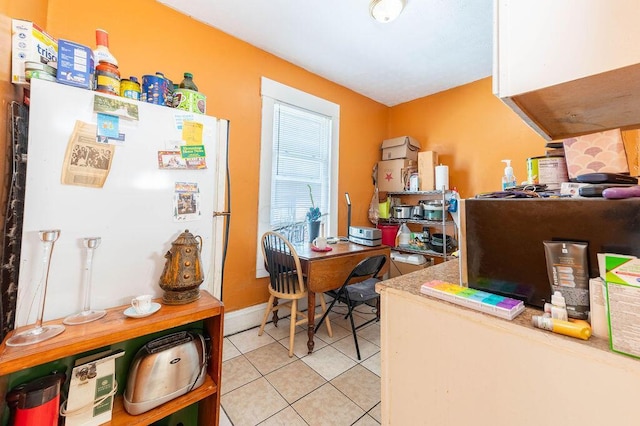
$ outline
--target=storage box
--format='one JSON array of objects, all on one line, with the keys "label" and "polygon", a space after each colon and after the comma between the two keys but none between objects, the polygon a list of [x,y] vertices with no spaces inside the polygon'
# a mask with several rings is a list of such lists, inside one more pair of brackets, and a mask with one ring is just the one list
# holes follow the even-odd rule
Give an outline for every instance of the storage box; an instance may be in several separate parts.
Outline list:
[{"label": "storage box", "polygon": [[640,310],[640,284],[638,280],[638,273],[640,269],[640,259],[634,256],[618,254],[604,253],[605,277],[606,291],[606,308],[608,315],[608,322],[610,337],[609,341],[611,350],[620,353],[640,358],[640,335],[637,331],[637,321]]},{"label": "storage box", "polygon": [[408,159],[417,160],[418,152],[420,149],[420,145],[418,141],[408,136],[403,136],[391,139],[384,140],[381,147],[382,151],[382,160],[403,159]]},{"label": "storage box", "polygon": [[60,39],[58,42],[58,58],[57,81],[60,83],[92,90],[94,82],[94,59],[92,50],[88,47],[71,41]]},{"label": "storage box", "polygon": [[438,162],[438,154],[433,151],[418,152],[418,160],[419,186],[420,191],[430,191],[435,190],[435,168]]},{"label": "storage box", "polygon": [[432,265],[431,260],[427,260],[424,256],[415,254],[404,254],[392,252],[389,273],[390,278],[392,278],[420,270]]},{"label": "storage box", "polygon": [[394,160],[387,160],[378,162],[377,179],[377,183],[379,191],[397,192],[404,191],[407,186],[408,180],[411,173],[417,171],[417,162],[412,160],[404,159],[396,159]]},{"label": "storage box", "polygon": [[45,32],[37,25],[29,21],[16,19],[12,19],[12,83],[19,85],[24,85],[28,83],[25,77],[25,62],[38,62],[50,65],[55,68],[56,66],[58,54],[58,45],[56,39]]},{"label": "storage box", "polygon": [[625,148],[620,129],[610,130],[563,140],[567,168],[568,178],[572,180],[583,174],[592,173],[629,173],[629,168],[627,160]]}]

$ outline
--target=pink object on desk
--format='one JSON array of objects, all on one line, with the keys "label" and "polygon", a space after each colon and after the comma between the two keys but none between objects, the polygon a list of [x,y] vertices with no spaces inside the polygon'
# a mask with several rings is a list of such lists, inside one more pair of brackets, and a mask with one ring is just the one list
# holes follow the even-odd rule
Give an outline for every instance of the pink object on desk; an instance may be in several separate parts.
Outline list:
[{"label": "pink object on desk", "polygon": [[318,248],[312,245],[311,248],[312,251],[319,252],[327,252],[332,250],[332,248],[328,246],[323,249]]}]

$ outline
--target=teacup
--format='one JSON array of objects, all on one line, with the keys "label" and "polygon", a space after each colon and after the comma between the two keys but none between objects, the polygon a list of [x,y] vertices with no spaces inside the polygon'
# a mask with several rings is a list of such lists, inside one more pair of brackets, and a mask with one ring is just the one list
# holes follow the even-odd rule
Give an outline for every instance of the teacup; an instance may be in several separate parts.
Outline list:
[{"label": "teacup", "polygon": [[133,308],[137,314],[144,314],[150,312],[152,307],[152,295],[140,295],[131,300],[131,304]]},{"label": "teacup", "polygon": [[327,239],[324,237],[318,237],[313,240],[312,245],[316,248],[320,250],[325,250],[327,245]]}]

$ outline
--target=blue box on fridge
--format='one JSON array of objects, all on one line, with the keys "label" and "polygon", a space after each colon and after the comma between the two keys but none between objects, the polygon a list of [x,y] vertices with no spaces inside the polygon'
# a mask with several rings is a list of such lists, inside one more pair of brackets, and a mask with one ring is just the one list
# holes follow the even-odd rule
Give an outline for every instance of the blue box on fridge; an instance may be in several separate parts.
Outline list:
[{"label": "blue box on fridge", "polygon": [[92,90],[94,87],[94,78],[95,70],[93,52],[89,47],[68,40],[58,39],[58,57],[57,80],[60,83]]}]

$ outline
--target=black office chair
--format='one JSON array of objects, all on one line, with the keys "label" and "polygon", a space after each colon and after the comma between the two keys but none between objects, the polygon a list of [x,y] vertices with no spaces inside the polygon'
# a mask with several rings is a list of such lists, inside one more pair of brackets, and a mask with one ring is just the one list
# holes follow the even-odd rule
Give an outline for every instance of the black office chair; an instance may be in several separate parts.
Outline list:
[{"label": "black office chair", "polygon": [[[349,317],[352,329],[358,360],[361,359],[356,333],[357,330],[374,321],[378,321],[380,317],[380,312],[379,295],[375,290],[375,284],[380,281],[378,275],[386,261],[386,255],[376,255],[362,260],[351,272],[341,287],[336,290],[326,292],[334,298],[329,307],[321,318],[315,330],[317,331],[337,301],[347,304],[348,312],[345,318]],[[358,306],[374,300],[377,300],[376,307],[376,317],[375,317],[356,327],[354,323],[353,314],[353,309]],[[370,278],[354,283],[350,283],[356,278],[361,278],[364,277]]]}]

